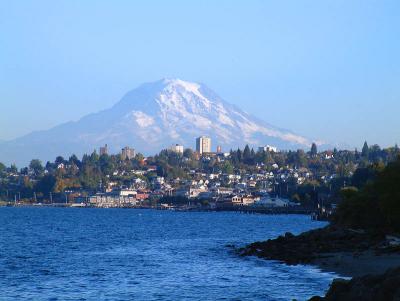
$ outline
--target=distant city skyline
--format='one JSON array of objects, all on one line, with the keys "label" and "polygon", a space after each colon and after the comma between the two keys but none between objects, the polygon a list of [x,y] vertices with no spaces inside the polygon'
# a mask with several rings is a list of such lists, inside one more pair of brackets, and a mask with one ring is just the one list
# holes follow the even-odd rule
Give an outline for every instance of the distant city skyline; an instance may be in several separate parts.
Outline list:
[{"label": "distant city skyline", "polygon": [[398,84],[400,77],[400,40],[400,21],[397,15],[400,5],[399,1],[308,1],[300,2],[258,1],[254,0],[240,3],[204,1],[197,3],[150,1],[140,3],[123,1],[110,2],[30,1],[4,3],[0,12],[0,112],[0,140],[10,140],[32,132],[49,128],[110,107],[119,101],[125,93],[143,83],[169,77],[204,83],[229,102],[270,123],[308,137],[360,149],[365,139],[371,145],[376,143],[386,147],[400,142],[400,88]]}]

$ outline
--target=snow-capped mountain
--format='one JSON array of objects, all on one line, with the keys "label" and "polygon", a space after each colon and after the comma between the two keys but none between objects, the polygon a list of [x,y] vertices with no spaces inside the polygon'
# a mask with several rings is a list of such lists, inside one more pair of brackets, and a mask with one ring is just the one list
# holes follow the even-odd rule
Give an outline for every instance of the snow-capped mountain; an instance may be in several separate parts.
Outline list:
[{"label": "snow-capped mountain", "polygon": [[15,162],[21,166],[27,164],[31,158],[38,158],[44,161],[53,160],[58,154],[67,157],[73,153],[80,155],[90,152],[107,143],[111,152],[119,152],[123,146],[132,146],[138,151],[148,155],[157,153],[162,149],[176,143],[182,144],[186,147],[194,147],[196,136],[205,135],[212,137],[213,150],[219,144],[226,152],[231,148],[243,147],[246,143],[255,147],[270,144],[282,149],[309,148],[311,141],[290,131],[277,128],[248,114],[236,107],[226,102],[204,85],[177,79],[164,79],[156,82],[144,84],[128,93],[117,103],[109,109],[93,114],[88,115],[76,122],[69,122],[45,131],[34,132],[20,138],[0,144],[0,161],[7,163]]}]

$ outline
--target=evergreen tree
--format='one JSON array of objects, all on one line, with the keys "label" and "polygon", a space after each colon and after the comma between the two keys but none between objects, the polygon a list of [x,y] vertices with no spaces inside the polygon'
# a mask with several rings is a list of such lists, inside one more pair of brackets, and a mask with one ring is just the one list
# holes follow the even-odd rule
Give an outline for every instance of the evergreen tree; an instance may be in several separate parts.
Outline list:
[{"label": "evergreen tree", "polygon": [[231,148],[230,154],[230,158],[232,163],[235,165],[238,163],[237,154],[235,150],[234,152]]},{"label": "evergreen tree", "polygon": [[367,158],[368,158],[369,152],[369,147],[366,141],[365,140],[362,150],[362,154],[361,152],[362,157]]},{"label": "evergreen tree", "polygon": [[249,147],[250,146],[246,145],[243,152],[243,159],[247,159],[250,158],[250,152],[251,152]]},{"label": "evergreen tree", "polygon": [[313,144],[312,142],[311,151],[310,153],[312,157],[315,157],[316,156],[318,152],[317,151],[317,146],[314,142]]},{"label": "evergreen tree", "polygon": [[233,166],[232,165],[229,161],[225,161],[222,167],[222,172],[228,174],[233,174],[234,170]]},{"label": "evergreen tree", "polygon": [[237,157],[237,161],[238,163],[242,162],[243,158],[242,153],[242,151],[238,148],[236,155]]},{"label": "evergreen tree", "polygon": [[95,149],[92,154],[91,154],[89,159],[91,163],[95,164],[97,163],[99,159],[99,155],[97,153]]},{"label": "evergreen tree", "polygon": [[80,161],[74,153],[71,157],[70,155],[69,161],[68,159],[69,164],[73,165],[74,164],[79,167],[81,166],[81,162]]}]

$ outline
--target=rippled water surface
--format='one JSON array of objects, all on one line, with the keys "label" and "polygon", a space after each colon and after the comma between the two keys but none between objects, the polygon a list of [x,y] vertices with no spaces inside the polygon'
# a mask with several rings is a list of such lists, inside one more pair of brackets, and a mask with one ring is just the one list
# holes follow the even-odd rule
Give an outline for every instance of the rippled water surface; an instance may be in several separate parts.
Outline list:
[{"label": "rippled water surface", "polygon": [[322,272],[314,268],[302,266],[289,266],[259,259],[238,257],[228,245],[242,246],[253,241],[273,238],[288,231],[299,233],[325,224],[311,221],[308,216],[292,215],[257,215],[222,212],[218,213],[173,212],[165,211],[114,209],[38,208],[0,208],[0,300],[293,300],[304,300],[313,295],[324,293],[334,275]]}]

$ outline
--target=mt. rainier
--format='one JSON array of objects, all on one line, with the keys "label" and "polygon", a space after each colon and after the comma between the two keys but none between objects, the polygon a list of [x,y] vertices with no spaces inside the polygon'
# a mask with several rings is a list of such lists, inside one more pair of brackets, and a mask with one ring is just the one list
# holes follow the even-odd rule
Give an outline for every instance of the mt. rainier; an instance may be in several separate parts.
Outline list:
[{"label": "mt. rainier", "polygon": [[206,135],[212,138],[213,149],[220,144],[226,152],[231,148],[242,147],[246,144],[257,146],[271,144],[283,149],[308,148],[311,143],[308,139],[286,130],[279,129],[248,114],[223,100],[204,85],[176,79],[165,79],[152,83],[147,83],[127,93],[119,102],[109,109],[93,114],[88,115],[76,122],[69,122],[45,131],[35,132],[11,141],[0,143],[0,162],[26,164],[33,158],[38,158],[44,161],[53,160],[58,154],[67,157],[73,153],[79,156],[92,151],[101,145],[108,144],[111,152],[118,152],[123,146],[130,146],[147,155],[155,154],[162,149],[176,143],[182,144],[186,147],[193,147],[195,138],[201,135]]}]

